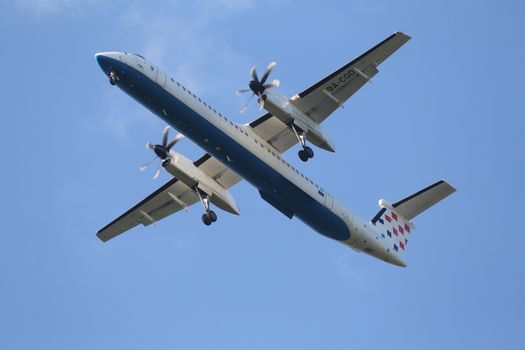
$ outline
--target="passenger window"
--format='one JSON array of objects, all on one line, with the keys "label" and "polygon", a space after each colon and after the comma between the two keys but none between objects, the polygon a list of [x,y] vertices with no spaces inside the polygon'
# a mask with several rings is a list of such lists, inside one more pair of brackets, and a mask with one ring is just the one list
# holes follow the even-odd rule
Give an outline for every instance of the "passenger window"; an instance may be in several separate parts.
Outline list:
[{"label": "passenger window", "polygon": [[150,66],[152,72],[153,70],[154,72],[154,67],[152,66]]},{"label": "passenger window", "polygon": [[182,87],[185,92],[186,90],[186,89],[183,85]]},{"label": "passenger window", "polygon": [[171,82],[174,82],[174,79],[172,78],[170,78]]},{"label": "passenger window", "polygon": [[178,87],[179,86],[180,88],[180,85],[177,81],[176,83]]}]

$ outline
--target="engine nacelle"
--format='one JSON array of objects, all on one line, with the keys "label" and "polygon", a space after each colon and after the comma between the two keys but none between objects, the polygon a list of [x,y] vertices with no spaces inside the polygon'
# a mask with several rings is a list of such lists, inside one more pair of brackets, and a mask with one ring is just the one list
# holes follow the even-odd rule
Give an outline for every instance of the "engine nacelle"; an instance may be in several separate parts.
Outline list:
[{"label": "engine nacelle", "polygon": [[306,139],[316,146],[331,152],[335,152],[335,148],[332,142],[324,132],[320,125],[309,117],[297,107],[284,95],[274,90],[266,90],[265,93],[264,108],[274,116],[287,125],[293,122],[294,125],[306,132]]},{"label": "engine nacelle", "polygon": [[193,164],[191,160],[178,153],[171,151],[168,156],[168,157],[163,163],[164,168],[172,175],[191,189],[198,189],[208,195],[212,203],[219,208],[233,214],[239,215],[240,212],[236,203],[228,190],[224,189],[220,184]]}]

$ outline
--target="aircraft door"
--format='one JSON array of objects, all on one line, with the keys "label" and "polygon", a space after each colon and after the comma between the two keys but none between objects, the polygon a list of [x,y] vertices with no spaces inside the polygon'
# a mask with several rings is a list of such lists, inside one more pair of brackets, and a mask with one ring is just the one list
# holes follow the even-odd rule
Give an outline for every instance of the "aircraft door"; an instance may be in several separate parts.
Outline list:
[{"label": "aircraft door", "polygon": [[332,209],[333,207],[333,198],[330,194],[325,192],[325,205],[328,209]]}]

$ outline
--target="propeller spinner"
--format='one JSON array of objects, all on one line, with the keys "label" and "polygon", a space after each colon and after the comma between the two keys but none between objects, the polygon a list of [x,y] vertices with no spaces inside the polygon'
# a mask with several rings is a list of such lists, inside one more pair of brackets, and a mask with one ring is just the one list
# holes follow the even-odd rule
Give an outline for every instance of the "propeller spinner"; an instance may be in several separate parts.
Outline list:
[{"label": "propeller spinner", "polygon": [[266,82],[272,70],[276,65],[276,62],[271,62],[266,69],[261,79],[259,80],[256,70],[255,66],[250,69],[250,75],[252,79],[249,83],[249,89],[239,89],[237,92],[238,96],[246,92],[252,91],[252,94],[246,104],[241,108],[240,113],[244,112],[254,96],[258,96],[258,101],[260,106],[260,110],[262,110],[264,106],[264,91],[269,88],[275,87],[279,87],[280,81],[276,79],[268,83]]},{"label": "propeller spinner", "polygon": [[[179,133],[172,141],[168,143],[168,138],[170,126],[166,126],[163,132],[162,143],[153,145],[149,141],[146,145],[146,149],[153,150],[156,155],[153,159],[140,167],[141,172],[142,171],[146,170],[151,163],[158,158],[161,160],[165,160],[168,156],[171,148],[177,143],[185,137]],[[159,160],[159,165],[157,169],[153,178],[156,179],[160,175],[161,163]]]}]

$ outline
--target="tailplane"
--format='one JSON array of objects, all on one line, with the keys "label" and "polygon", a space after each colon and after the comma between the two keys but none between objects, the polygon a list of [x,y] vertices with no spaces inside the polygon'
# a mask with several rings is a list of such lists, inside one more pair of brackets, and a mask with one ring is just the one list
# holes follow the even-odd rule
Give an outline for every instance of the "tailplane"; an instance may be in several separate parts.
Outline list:
[{"label": "tailplane", "polygon": [[441,180],[393,204],[389,203],[382,198],[379,202],[380,210],[370,222],[380,230],[382,235],[390,237],[393,241],[392,246],[393,250],[399,253],[405,250],[408,243],[409,237],[415,227],[411,222],[412,219],[451,194],[457,190],[445,181]]}]

